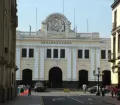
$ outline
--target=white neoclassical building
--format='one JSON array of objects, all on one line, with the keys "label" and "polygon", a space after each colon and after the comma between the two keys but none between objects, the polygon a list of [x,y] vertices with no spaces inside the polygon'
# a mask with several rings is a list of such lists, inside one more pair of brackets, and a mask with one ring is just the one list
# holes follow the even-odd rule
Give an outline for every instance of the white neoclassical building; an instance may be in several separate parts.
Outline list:
[{"label": "white neoclassical building", "polygon": [[108,61],[108,52],[109,54],[111,49],[110,42],[110,38],[100,38],[100,37],[99,33],[78,33],[75,31],[71,29],[71,22],[63,15],[59,13],[53,13],[48,16],[42,23],[42,29],[41,29],[36,32],[31,32],[17,31],[16,50],[16,65],[17,65],[19,69],[16,74],[16,76],[17,84],[21,83],[28,84],[28,83],[33,84],[37,81],[48,81],[50,86],[51,87],[55,88],[68,87],[70,88],[79,87],[83,84],[92,85],[96,83],[97,79],[98,78],[93,75],[93,70],[97,70],[98,67],[100,67],[101,74],[103,74],[104,75],[100,77],[100,82],[101,80],[104,85],[112,83],[111,82],[111,78],[110,65]]}]

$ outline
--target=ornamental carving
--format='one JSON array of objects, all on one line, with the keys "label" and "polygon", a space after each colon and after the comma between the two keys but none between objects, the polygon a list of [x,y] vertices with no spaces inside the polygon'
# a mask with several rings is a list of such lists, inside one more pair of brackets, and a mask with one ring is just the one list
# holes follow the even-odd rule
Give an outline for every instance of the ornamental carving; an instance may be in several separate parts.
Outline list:
[{"label": "ornamental carving", "polygon": [[48,17],[46,22],[47,24],[47,30],[50,31],[63,32],[65,31],[65,27],[66,19],[62,16],[59,14],[53,14],[55,15],[51,15],[49,18]]}]

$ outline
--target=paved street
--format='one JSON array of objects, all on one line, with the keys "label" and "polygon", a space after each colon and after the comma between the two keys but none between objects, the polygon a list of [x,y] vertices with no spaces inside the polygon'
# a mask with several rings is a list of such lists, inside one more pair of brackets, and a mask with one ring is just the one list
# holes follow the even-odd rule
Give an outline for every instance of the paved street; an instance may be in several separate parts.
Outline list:
[{"label": "paved street", "polygon": [[[88,92],[85,93],[80,91],[74,92],[68,92],[58,91],[44,92],[34,92],[33,90],[32,95],[37,96],[67,96],[65,95],[69,96],[73,96],[84,95],[94,95],[96,94],[92,94]],[[110,96],[112,94],[106,94],[106,96]]]},{"label": "paved street", "polygon": [[7,102],[3,104],[4,103],[0,103],[0,105],[41,105],[42,103],[42,97],[38,96],[19,96],[13,100],[9,101],[7,101]]},{"label": "paved street", "polygon": [[111,105],[106,103],[105,103],[101,101],[92,99],[92,98],[85,96],[44,96],[43,99],[44,105]]},{"label": "paved street", "polygon": [[108,93],[108,95],[104,97],[100,96],[95,96],[94,94],[90,94],[88,93],[84,94],[83,92],[75,92],[65,93],[61,91],[62,92],[35,92],[33,91],[31,96],[19,96],[13,100],[11,101],[7,101],[6,103],[2,104],[0,104],[1,105],[120,105],[120,101],[119,101],[115,98],[111,98],[111,95],[110,97]]}]

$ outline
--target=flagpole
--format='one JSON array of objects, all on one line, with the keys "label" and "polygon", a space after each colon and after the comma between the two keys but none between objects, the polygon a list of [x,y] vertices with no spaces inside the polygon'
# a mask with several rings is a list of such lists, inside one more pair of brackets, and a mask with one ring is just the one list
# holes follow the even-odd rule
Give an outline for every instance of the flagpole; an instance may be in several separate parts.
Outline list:
[{"label": "flagpole", "polygon": [[64,14],[64,0],[63,1],[63,16]]},{"label": "flagpole", "polygon": [[29,32],[31,36],[31,25],[29,25]]},{"label": "flagpole", "polygon": [[37,34],[37,7],[36,9],[36,36]]},{"label": "flagpole", "polygon": [[75,7],[74,9],[74,31],[75,29]]},{"label": "flagpole", "polygon": [[88,18],[87,21],[87,34],[89,32],[88,25]]}]

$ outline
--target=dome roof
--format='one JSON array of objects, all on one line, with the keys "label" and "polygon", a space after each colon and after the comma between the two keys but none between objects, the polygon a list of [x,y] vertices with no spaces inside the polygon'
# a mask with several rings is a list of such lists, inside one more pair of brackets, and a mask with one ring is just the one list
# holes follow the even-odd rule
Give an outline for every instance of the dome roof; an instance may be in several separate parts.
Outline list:
[{"label": "dome roof", "polygon": [[45,19],[45,23],[46,22],[53,18],[58,17],[56,18],[61,18],[63,21],[68,22],[68,20],[63,14],[59,13],[55,13],[51,14]]}]

